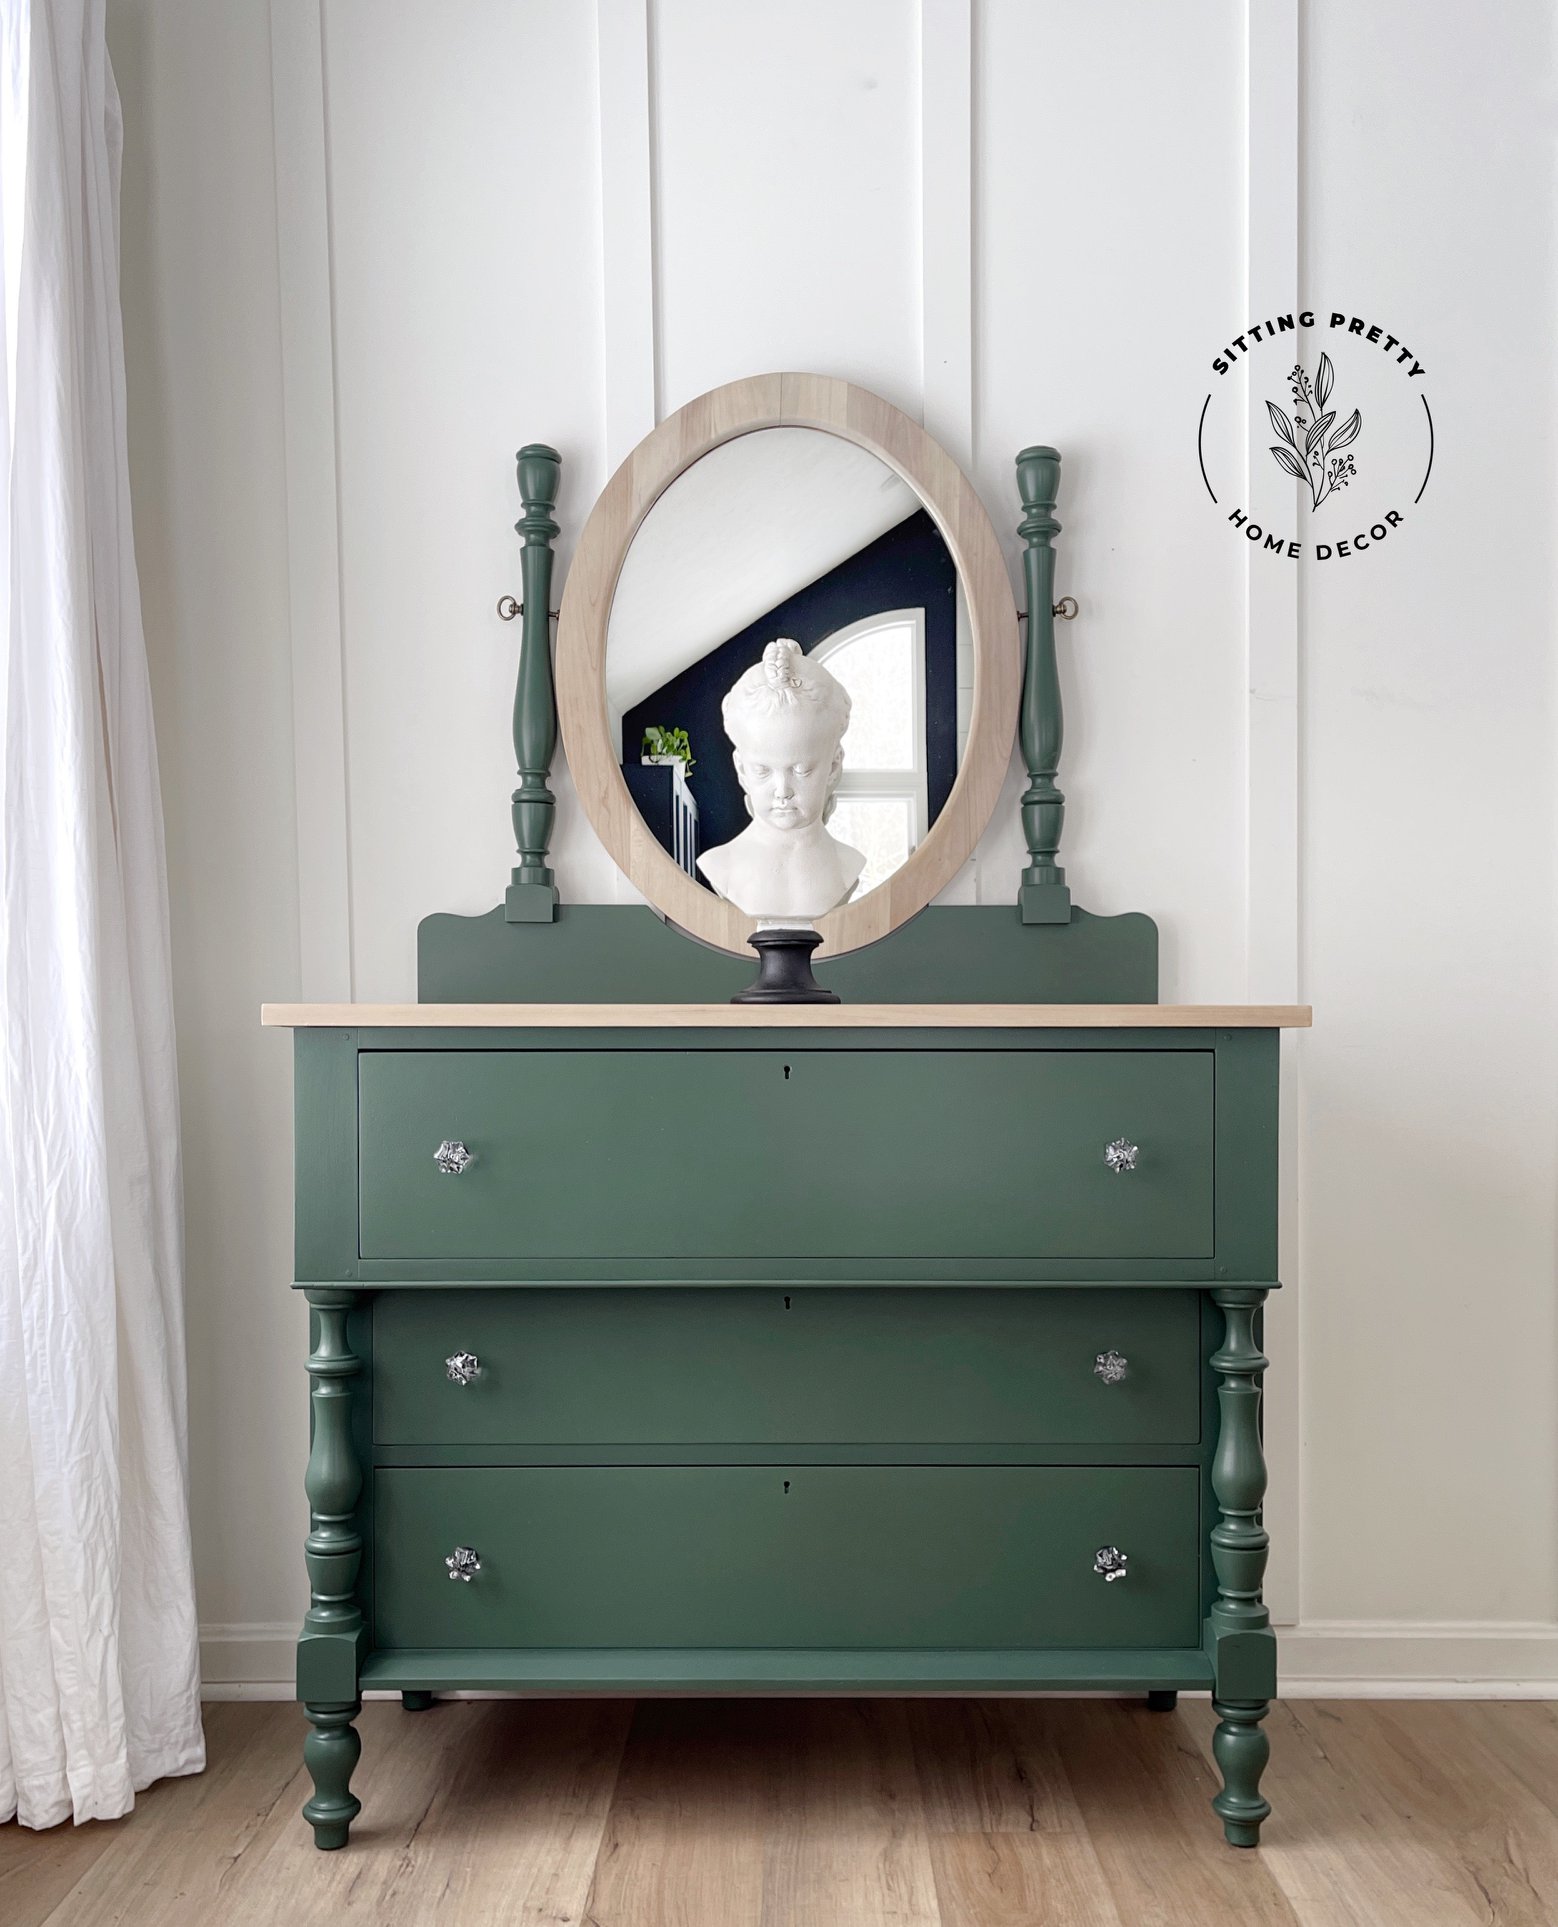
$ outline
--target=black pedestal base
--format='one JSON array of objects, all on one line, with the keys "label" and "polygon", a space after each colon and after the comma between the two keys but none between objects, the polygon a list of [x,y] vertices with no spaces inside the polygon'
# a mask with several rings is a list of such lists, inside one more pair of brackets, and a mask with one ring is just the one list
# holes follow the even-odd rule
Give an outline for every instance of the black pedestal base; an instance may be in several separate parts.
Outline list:
[{"label": "black pedestal base", "polygon": [[760,957],[757,978],[743,991],[730,999],[733,1004],[772,1003],[840,1003],[838,995],[818,984],[811,970],[810,955],[822,941],[821,934],[813,929],[772,928],[755,931],[748,940]]}]

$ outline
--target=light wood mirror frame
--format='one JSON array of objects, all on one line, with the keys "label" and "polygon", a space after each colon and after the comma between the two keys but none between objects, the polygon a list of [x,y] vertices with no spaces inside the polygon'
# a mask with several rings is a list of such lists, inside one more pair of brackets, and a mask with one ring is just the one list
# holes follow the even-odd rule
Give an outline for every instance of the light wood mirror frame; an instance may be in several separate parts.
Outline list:
[{"label": "light wood mirror frame", "polygon": [[976,492],[952,458],[911,417],[866,389],[829,377],[785,373],[748,378],[722,386],[688,403],[646,436],[607,483],[584,527],[561,603],[555,669],[560,724],[572,781],[594,830],[618,866],[655,909],[696,938],[745,957],[754,919],[682,872],[642,819],[623,778],[608,716],[605,674],[608,624],[614,594],[630,545],[649,510],[676,478],[709,451],[743,434],[774,427],[808,427],[839,435],[878,457],[908,483],[933,518],[951,554],[964,594],[974,661],[973,703],[965,750],[948,801],[911,857],[875,890],[820,919],[821,955],[855,949],[884,937],[930,903],[969,857],[990,819],[1008,770],[1016,725],[1021,669],[1015,599],[995,530]]}]

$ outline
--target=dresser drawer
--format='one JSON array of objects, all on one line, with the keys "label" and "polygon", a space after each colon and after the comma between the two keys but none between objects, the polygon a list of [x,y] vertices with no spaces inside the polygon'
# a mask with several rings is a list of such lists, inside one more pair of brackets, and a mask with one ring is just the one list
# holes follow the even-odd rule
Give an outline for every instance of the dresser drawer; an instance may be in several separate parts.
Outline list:
[{"label": "dresser drawer", "polygon": [[[375,1485],[376,1643],[380,1649],[442,1647],[1133,1647],[1194,1645],[1199,1637],[1199,1473],[1195,1468],[685,1467],[378,1471]],[[471,1583],[452,1582],[445,1561],[457,1545],[474,1548],[482,1567]],[[1095,1552],[1108,1545],[1127,1554],[1126,1576],[1110,1583],[1094,1572]]]},{"label": "dresser drawer", "polygon": [[[360,1250],[366,1259],[1053,1258],[1207,1258],[1213,1251],[1213,1053],[1201,1050],[612,1050],[366,1051],[359,1056]],[[433,1155],[444,1139],[463,1142],[473,1159],[457,1176],[440,1172]],[[1135,1169],[1116,1175],[1105,1161],[1105,1146],[1122,1137],[1140,1148]]]},{"label": "dresser drawer", "polygon": [[[384,1293],[374,1308],[374,1435],[383,1444],[604,1445],[959,1443],[1020,1444],[1195,1444],[1200,1437],[1197,1293],[1170,1289],[809,1289],[789,1293],[756,1287],[731,1289],[447,1290]],[[450,1379],[446,1361],[463,1352],[480,1364],[467,1383]]]}]

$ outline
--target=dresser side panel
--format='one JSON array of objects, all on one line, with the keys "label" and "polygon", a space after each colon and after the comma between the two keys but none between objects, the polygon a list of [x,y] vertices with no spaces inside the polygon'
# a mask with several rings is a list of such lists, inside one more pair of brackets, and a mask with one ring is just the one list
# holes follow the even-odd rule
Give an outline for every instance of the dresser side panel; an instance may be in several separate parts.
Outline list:
[{"label": "dresser side panel", "polygon": [[1269,1285],[1275,1283],[1277,1262],[1279,1033],[1273,1030],[1215,1032],[1216,1277],[1219,1282],[1247,1281]]},{"label": "dresser side panel", "polygon": [[357,1032],[348,1030],[299,1030],[295,1035],[294,1107],[295,1117],[295,1281],[354,1280],[358,1275],[358,1226]]}]

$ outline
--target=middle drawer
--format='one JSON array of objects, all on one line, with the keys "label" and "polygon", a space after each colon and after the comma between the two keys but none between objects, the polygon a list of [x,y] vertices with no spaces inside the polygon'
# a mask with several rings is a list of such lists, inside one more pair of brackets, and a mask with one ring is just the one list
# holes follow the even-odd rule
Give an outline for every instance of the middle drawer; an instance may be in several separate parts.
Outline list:
[{"label": "middle drawer", "polygon": [[[865,1288],[551,1289],[493,1288],[383,1291],[374,1305],[374,1437],[380,1444],[533,1445],[1195,1444],[1200,1438],[1199,1303],[1196,1291],[1159,1288]],[[460,1353],[476,1358],[476,1376],[461,1384],[448,1369]]]}]

